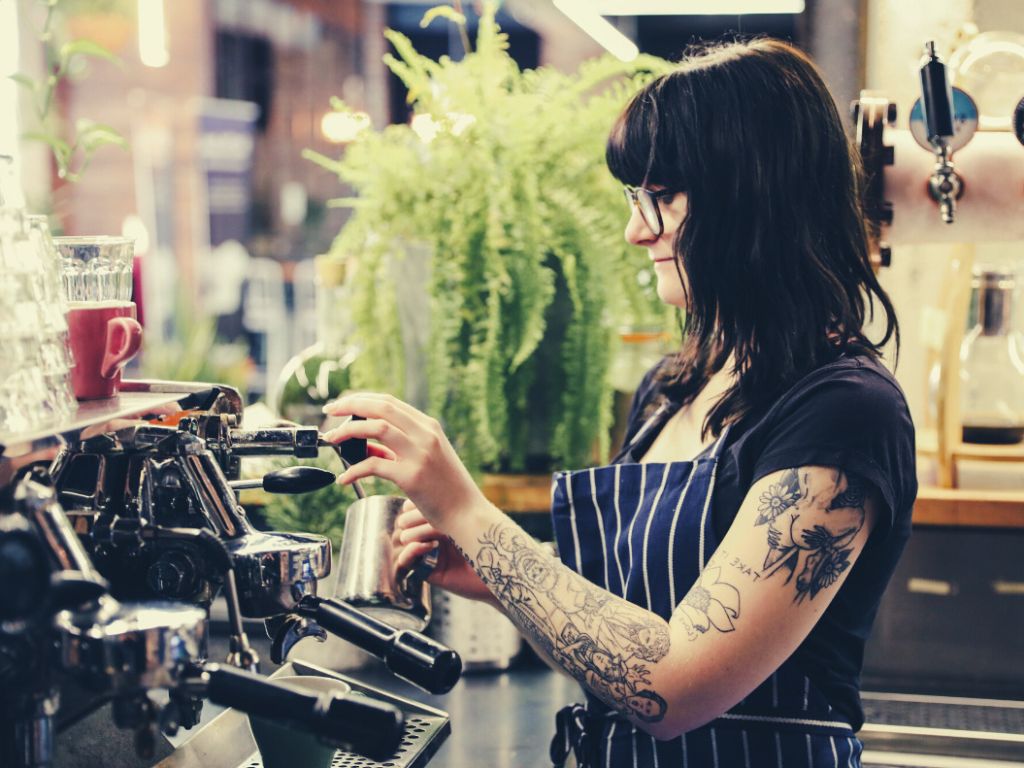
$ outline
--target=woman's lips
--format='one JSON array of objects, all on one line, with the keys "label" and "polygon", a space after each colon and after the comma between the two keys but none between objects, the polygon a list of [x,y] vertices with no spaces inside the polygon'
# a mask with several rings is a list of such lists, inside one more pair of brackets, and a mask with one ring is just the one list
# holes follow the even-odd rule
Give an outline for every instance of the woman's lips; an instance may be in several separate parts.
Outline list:
[{"label": "woman's lips", "polygon": [[658,264],[656,263],[661,263],[670,262],[674,261],[674,257],[668,257],[664,258],[657,258],[653,259],[653,263]]}]

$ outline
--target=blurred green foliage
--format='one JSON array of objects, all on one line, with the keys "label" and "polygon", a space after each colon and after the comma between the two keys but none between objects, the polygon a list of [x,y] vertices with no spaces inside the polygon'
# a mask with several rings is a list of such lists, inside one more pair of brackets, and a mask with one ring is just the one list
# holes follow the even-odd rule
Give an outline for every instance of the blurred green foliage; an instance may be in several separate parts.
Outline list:
[{"label": "blurred green foliage", "polygon": [[79,182],[97,151],[104,147],[113,146],[126,150],[129,146],[124,137],[113,126],[83,118],[68,126],[52,110],[57,90],[61,82],[81,72],[89,59],[100,60],[120,66],[118,57],[98,43],[87,39],[62,41],[57,33],[58,17],[86,10],[111,8],[120,12],[125,5],[124,0],[38,0],[37,4],[45,7],[45,16],[39,39],[44,55],[44,72],[38,79],[22,72],[11,75],[11,79],[28,92],[31,105],[32,128],[24,133],[22,139],[46,144],[53,155],[59,177],[71,182]]},{"label": "blurred green foliage", "polygon": [[[582,467],[605,453],[613,393],[607,372],[623,326],[668,327],[672,316],[658,300],[646,260],[624,242],[622,233],[628,214],[621,188],[606,169],[603,150],[611,126],[633,92],[673,64],[647,55],[626,63],[608,56],[586,62],[572,75],[551,69],[521,70],[508,51],[508,40],[496,24],[494,2],[484,2],[473,51],[457,62],[445,56],[437,62],[417,52],[408,38],[391,29],[385,34],[398,54],[384,60],[408,88],[415,114],[412,125],[391,125],[380,131],[366,130],[335,160],[309,150],[304,155],[332,172],[357,196],[332,202],[354,210],[331,249],[338,258],[355,257],[353,314],[356,344],[364,351],[353,366],[354,387],[404,394],[407,353],[398,307],[403,284],[415,270],[403,268],[402,259],[429,258],[429,339],[427,346],[428,411],[439,418],[470,471],[540,471],[556,466]],[[468,48],[465,18],[447,5],[427,12],[423,25],[439,17],[457,25]],[[333,100],[334,110],[358,118],[343,101]],[[531,465],[536,454],[551,462],[546,468]],[[543,453],[536,451],[537,436],[544,437]]]},{"label": "blurred green foliage", "polygon": [[225,384],[240,390],[244,402],[252,365],[245,345],[218,342],[215,318],[204,316],[183,292],[178,293],[174,317],[174,336],[161,344],[143,345],[140,369],[142,377],[161,380],[205,382]]}]

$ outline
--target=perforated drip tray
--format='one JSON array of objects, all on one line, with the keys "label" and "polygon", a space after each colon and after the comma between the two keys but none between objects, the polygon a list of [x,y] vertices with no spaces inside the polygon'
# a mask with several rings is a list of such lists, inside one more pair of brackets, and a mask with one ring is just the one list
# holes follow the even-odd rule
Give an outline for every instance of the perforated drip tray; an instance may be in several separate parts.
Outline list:
[{"label": "perforated drip tray", "polygon": [[[376,761],[360,755],[339,750],[333,759],[332,768],[419,768],[427,763],[450,733],[450,719],[447,713],[366,685],[355,679],[296,660],[284,665],[273,674],[272,678],[290,675],[312,675],[332,677],[345,681],[357,692],[401,708],[405,717],[405,733],[396,754],[384,761]],[[246,715],[230,708],[216,717],[155,768],[262,768],[263,764],[252,738]]]}]

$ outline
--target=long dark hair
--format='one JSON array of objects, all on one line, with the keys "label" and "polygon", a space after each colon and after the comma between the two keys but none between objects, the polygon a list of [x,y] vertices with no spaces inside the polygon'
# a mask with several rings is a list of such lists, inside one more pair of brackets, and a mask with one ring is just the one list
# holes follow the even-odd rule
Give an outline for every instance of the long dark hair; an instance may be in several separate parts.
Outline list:
[{"label": "long dark hair", "polygon": [[[661,366],[656,379],[661,396],[686,405],[733,354],[736,382],[710,410],[703,429],[717,436],[724,425],[770,404],[805,374],[845,353],[877,356],[893,336],[899,349],[899,329],[892,303],[872,272],[860,195],[861,174],[858,157],[845,134],[834,101],[811,59],[791,45],[768,38],[713,46],[685,58],[678,69],[653,81],[632,99],[612,130],[605,153],[611,173],[626,184],[663,187],[688,194],[688,212],[674,239],[674,250],[688,305],[681,353]],[[885,334],[877,343],[866,337],[863,326],[874,314],[876,301],[886,315]]]}]

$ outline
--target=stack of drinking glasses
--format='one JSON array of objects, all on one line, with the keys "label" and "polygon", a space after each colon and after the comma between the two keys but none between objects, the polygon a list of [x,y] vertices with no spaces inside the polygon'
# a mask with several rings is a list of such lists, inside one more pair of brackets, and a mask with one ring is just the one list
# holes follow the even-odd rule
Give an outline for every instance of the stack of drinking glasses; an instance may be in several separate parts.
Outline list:
[{"label": "stack of drinking glasses", "polygon": [[23,197],[14,175],[12,158],[0,155],[0,434],[11,435],[50,426],[69,417],[77,406],[71,387],[70,372],[74,364],[70,348],[60,264],[45,218],[29,216],[24,211]]},{"label": "stack of drinking glasses", "polygon": [[76,364],[71,377],[74,394],[80,400],[109,398],[117,395],[120,385],[122,367],[135,356],[141,345],[142,329],[136,318],[136,305],[131,301],[134,242],[131,238],[107,236],[57,237],[54,241],[59,253],[64,290],[68,303],[67,321],[70,331],[70,343]]}]

